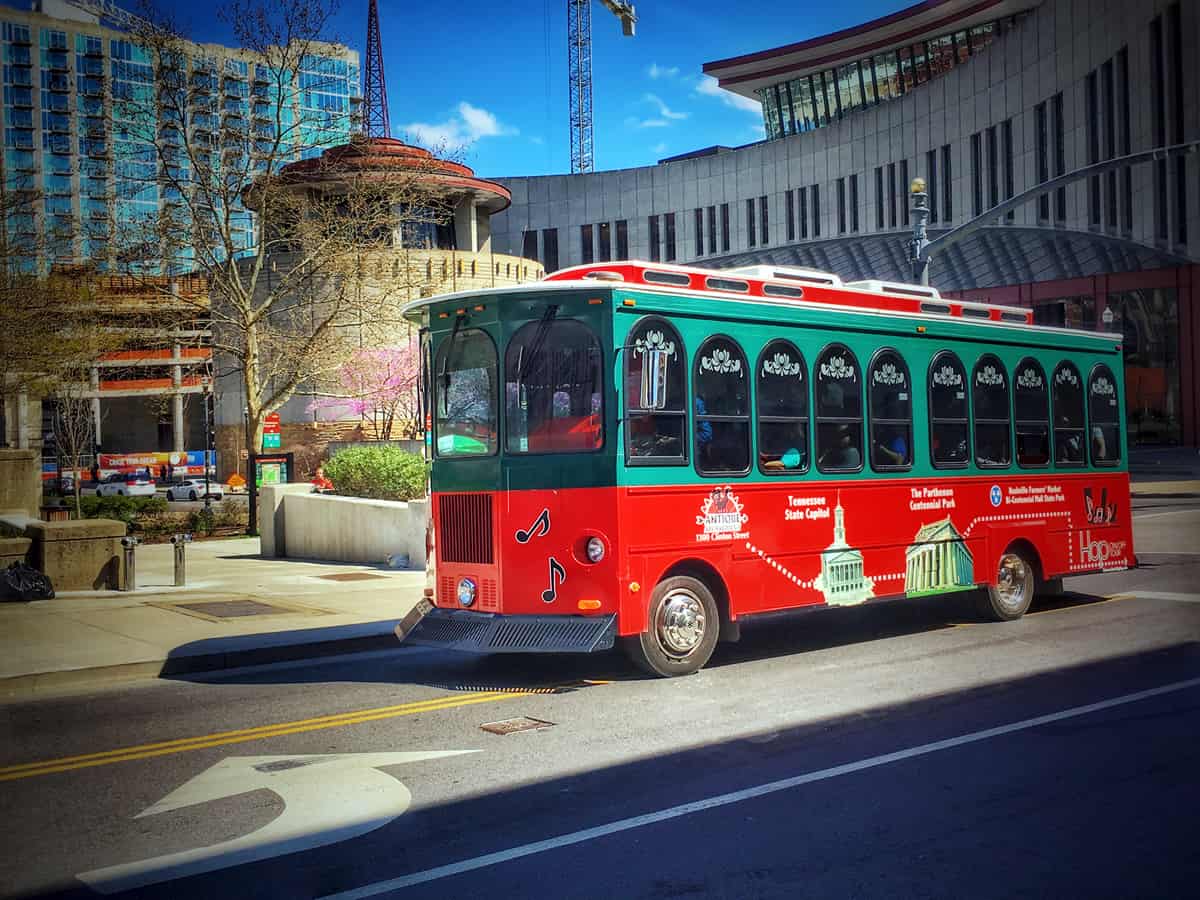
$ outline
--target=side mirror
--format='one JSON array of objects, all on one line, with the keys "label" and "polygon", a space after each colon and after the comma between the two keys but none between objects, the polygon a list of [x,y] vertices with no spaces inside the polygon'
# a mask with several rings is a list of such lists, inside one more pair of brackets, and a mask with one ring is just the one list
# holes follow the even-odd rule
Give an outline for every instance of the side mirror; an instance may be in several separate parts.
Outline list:
[{"label": "side mirror", "polygon": [[667,404],[667,371],[669,356],[667,350],[647,348],[642,355],[642,362],[639,407],[648,410],[658,410],[665,409]]}]

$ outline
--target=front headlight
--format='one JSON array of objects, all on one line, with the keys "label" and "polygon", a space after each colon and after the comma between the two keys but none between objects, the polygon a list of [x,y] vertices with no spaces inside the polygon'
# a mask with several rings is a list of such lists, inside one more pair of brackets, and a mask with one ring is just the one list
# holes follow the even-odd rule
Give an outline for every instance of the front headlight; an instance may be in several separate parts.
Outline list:
[{"label": "front headlight", "polygon": [[605,550],[603,541],[597,537],[590,537],[586,546],[586,553],[589,560],[593,563],[597,563],[604,558]]},{"label": "front headlight", "polygon": [[462,578],[457,585],[457,597],[460,604],[464,607],[470,607],[475,602],[477,590],[476,583],[470,578]]}]

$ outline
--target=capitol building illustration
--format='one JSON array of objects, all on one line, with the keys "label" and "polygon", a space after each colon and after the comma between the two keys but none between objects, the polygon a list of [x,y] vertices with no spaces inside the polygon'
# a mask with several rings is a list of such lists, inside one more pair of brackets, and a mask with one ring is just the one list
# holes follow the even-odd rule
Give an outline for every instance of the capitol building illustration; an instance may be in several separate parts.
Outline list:
[{"label": "capitol building illustration", "polygon": [[864,564],[862,551],[847,544],[844,515],[839,496],[834,513],[834,540],[822,554],[822,569],[813,586],[822,592],[828,605],[834,606],[858,604],[874,596],[874,581],[864,575]]},{"label": "capitol building illustration", "polygon": [[940,593],[974,586],[973,557],[948,515],[945,519],[924,525],[917,531],[912,544],[906,549],[906,568],[905,591],[908,596]]}]

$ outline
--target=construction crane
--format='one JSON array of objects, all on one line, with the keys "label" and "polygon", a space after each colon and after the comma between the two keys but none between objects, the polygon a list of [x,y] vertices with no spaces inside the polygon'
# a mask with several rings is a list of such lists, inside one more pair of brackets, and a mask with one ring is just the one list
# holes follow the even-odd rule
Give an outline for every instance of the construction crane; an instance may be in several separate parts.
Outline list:
[{"label": "construction crane", "polygon": [[[571,174],[594,171],[593,144],[591,38],[591,0],[567,0],[569,85],[569,111],[571,142]],[[623,36],[630,37],[634,35],[637,18],[633,4],[622,0],[600,0],[605,7],[621,20]]]},{"label": "construction crane", "polygon": [[122,30],[131,31],[137,31],[148,27],[150,23],[146,20],[122,9],[110,0],[65,0],[68,4],[97,17],[98,20],[107,20]]}]

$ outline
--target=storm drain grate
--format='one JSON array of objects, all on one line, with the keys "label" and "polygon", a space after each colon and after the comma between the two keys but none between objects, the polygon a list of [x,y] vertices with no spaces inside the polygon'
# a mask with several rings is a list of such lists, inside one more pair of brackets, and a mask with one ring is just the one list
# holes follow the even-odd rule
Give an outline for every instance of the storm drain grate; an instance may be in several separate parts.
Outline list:
[{"label": "storm drain grate", "polygon": [[480,725],[481,730],[500,735],[506,735],[524,731],[536,730],[553,727],[555,723],[528,717],[521,716]]},{"label": "storm drain grate", "polygon": [[244,600],[214,601],[173,604],[178,608],[207,616],[218,618],[232,618],[262,615],[282,614],[293,611],[253,600],[243,599]]},{"label": "storm drain grate", "polygon": [[338,582],[346,582],[379,579],[385,579],[387,576],[366,572],[352,572],[348,573],[338,573],[316,576],[318,578]]}]

